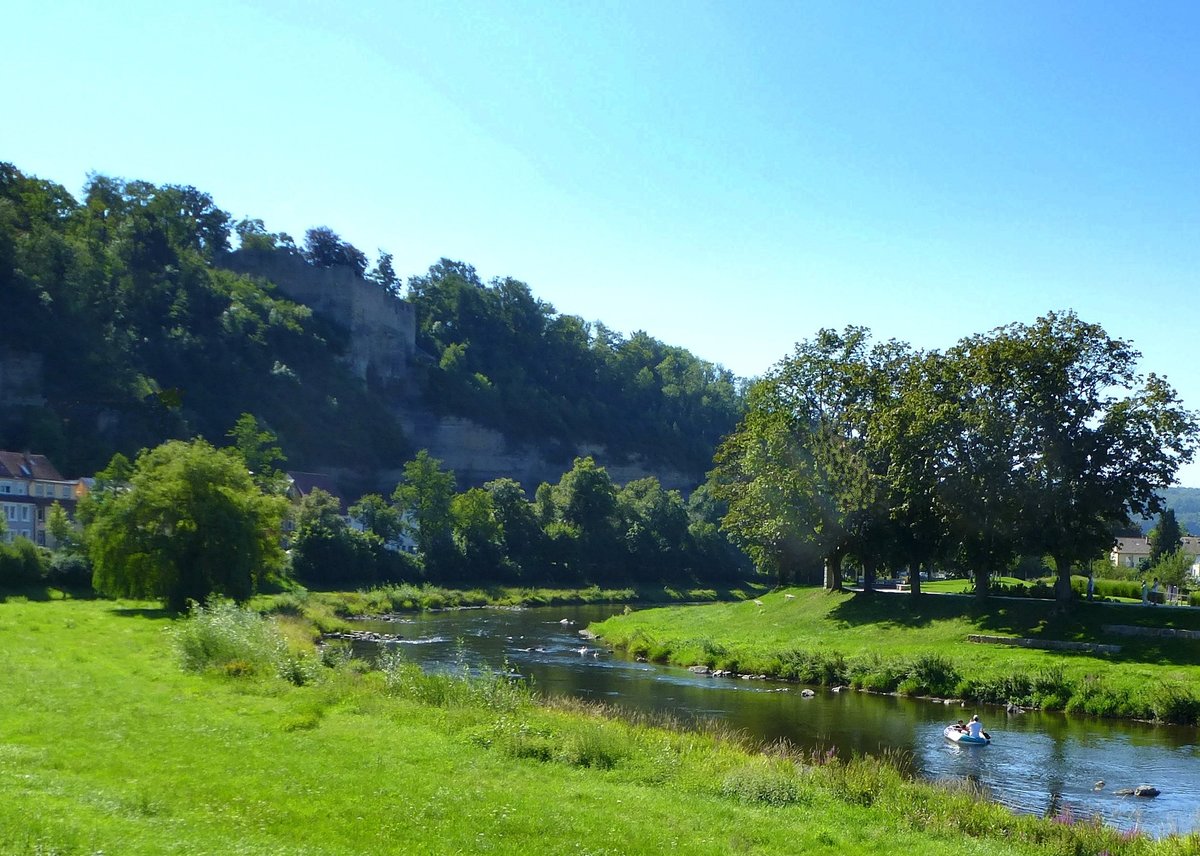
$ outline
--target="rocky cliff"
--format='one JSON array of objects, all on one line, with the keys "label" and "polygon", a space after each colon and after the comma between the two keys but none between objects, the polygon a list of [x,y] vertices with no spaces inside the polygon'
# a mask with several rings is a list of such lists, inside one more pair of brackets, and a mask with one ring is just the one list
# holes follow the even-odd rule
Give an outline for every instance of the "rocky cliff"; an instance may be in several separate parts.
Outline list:
[{"label": "rocky cliff", "polygon": [[[385,397],[415,449],[426,449],[456,475],[461,486],[479,485],[494,478],[509,477],[521,482],[530,492],[541,482],[557,482],[575,456],[592,455],[618,485],[653,474],[665,487],[689,491],[703,479],[704,474],[665,469],[639,460],[615,460],[600,444],[582,443],[574,449],[552,454],[548,450],[512,440],[501,433],[463,418],[435,414],[419,397],[422,369],[416,347],[416,318],[412,305],[360,278],[348,267],[319,268],[308,265],[299,255],[286,253],[237,251],[222,262],[229,269],[269,280],[285,297],[308,306],[348,330],[351,344],[346,359],[355,375],[367,381]],[[399,479],[400,471],[372,473],[365,482],[372,490],[390,490]],[[347,482],[363,482],[362,474],[338,473]],[[338,468],[331,462],[322,469],[333,474]]]}]

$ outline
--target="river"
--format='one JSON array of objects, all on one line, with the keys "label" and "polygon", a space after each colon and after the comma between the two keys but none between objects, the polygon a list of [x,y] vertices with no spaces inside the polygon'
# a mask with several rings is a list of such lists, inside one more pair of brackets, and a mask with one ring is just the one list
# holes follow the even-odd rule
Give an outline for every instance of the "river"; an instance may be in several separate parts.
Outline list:
[{"label": "river", "polygon": [[[580,636],[580,630],[625,608],[605,605],[521,609],[476,609],[426,613],[394,620],[361,622],[362,629],[400,636],[389,644],[431,671],[462,664],[495,669],[505,668],[533,680],[539,692],[598,701],[633,710],[661,712],[687,721],[714,718],[765,741],[783,738],[808,749],[835,750],[842,757],[896,750],[911,760],[913,772],[931,779],[969,779],[986,789],[992,799],[1020,812],[1089,818],[1097,815],[1113,826],[1156,836],[1200,830],[1200,748],[1197,728],[1114,721],[1037,712],[1007,715],[1002,708],[972,707],[963,709],[923,700],[816,689],[814,698],[802,698],[800,686],[780,682],[708,677],[682,668],[629,661]],[[943,738],[942,726],[977,711],[994,740],[990,747],[961,747]],[[1163,792],[1155,799],[1115,796],[1113,790],[1149,783]]]}]

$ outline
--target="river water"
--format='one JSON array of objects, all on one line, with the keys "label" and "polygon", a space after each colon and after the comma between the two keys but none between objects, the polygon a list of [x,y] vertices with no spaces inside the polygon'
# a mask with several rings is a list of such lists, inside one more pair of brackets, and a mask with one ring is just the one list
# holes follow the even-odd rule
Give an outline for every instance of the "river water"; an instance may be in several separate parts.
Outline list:
[{"label": "river water", "polygon": [[[509,670],[532,679],[540,692],[608,703],[626,709],[665,713],[687,721],[714,718],[767,742],[783,737],[804,748],[835,751],[842,757],[896,750],[911,759],[913,771],[930,779],[969,779],[986,789],[991,798],[1019,812],[1089,818],[1097,815],[1116,827],[1156,836],[1200,830],[1200,735],[1197,728],[1121,722],[1037,712],[1008,716],[1002,708],[976,707],[961,709],[930,701],[818,689],[814,698],[803,698],[797,684],[710,677],[681,668],[634,662],[614,655],[600,643],[582,638],[578,631],[625,608],[605,605],[522,609],[476,609],[426,613],[394,620],[362,622],[363,629],[400,636],[388,644],[429,670],[456,668],[463,662],[475,667]],[[943,725],[978,712],[994,741],[990,747],[961,747],[944,739]],[[1115,796],[1113,790],[1149,783],[1163,792],[1154,799]]]}]

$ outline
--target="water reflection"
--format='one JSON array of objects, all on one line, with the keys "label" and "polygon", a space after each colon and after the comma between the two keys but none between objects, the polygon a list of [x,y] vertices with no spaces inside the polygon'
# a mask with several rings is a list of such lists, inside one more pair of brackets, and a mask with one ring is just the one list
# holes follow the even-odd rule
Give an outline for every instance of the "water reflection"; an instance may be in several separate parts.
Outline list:
[{"label": "water reflection", "polygon": [[[783,738],[812,751],[835,749],[842,757],[888,751],[908,759],[915,774],[970,783],[1016,811],[1086,819],[1097,815],[1120,828],[1159,834],[1200,830],[1200,754],[1196,729],[1104,721],[1033,712],[1008,717],[1002,708],[979,710],[994,741],[991,747],[968,747],[944,739],[943,725],[974,712],[921,700],[819,690],[814,698],[802,698],[798,686],[776,682],[710,678],[684,669],[635,662],[614,656],[600,644],[580,637],[579,630],[623,608],[593,606],[520,610],[466,610],[427,614],[392,622],[365,623],[364,629],[400,635],[392,646],[428,670],[457,668],[462,662],[509,670],[531,679],[540,692],[615,704],[625,709],[666,714],[686,723],[710,717],[767,742]],[[1114,789],[1151,782],[1163,792],[1154,800],[1115,796]]]}]

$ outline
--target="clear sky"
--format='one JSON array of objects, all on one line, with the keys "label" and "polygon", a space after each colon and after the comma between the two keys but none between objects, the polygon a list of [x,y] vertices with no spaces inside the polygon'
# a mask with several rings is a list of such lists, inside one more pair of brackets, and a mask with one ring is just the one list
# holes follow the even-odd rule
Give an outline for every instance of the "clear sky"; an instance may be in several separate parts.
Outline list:
[{"label": "clear sky", "polygon": [[[1200,2],[815,3],[795,2],[506,2],[498,0],[332,4],[324,2],[43,2],[6,8],[0,158],[78,192],[88,172],[200,187],[236,217],[252,216],[299,239],[310,226],[327,225],[371,256],[386,248],[402,276],[420,273],[442,256],[472,263],[484,278],[513,275],[558,309],[630,334],[639,328],[746,376],[758,375],[821,327],[868,326],[879,336],[942,349],[964,336],[1067,308],[1141,350],[1141,370],[1166,375],[1192,410],[1200,402]],[[1200,463],[1182,472],[1181,483],[1200,488]]]}]

